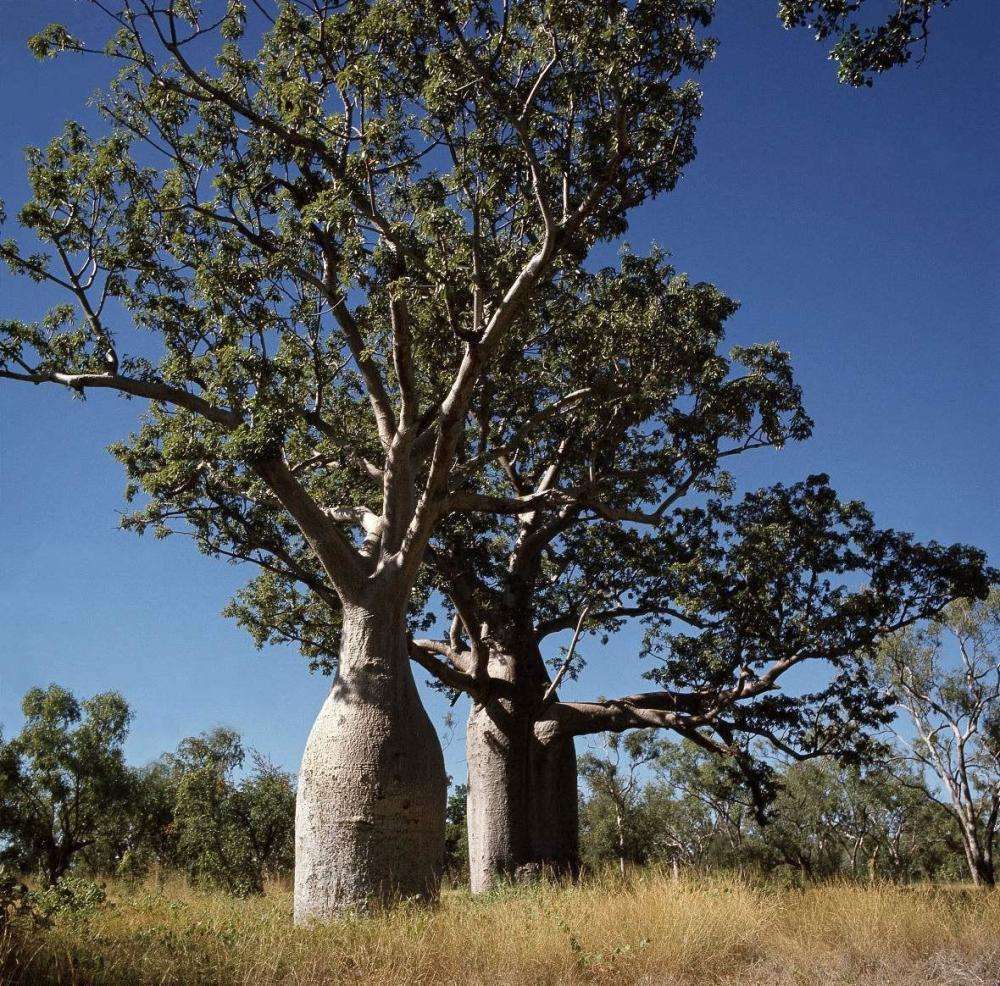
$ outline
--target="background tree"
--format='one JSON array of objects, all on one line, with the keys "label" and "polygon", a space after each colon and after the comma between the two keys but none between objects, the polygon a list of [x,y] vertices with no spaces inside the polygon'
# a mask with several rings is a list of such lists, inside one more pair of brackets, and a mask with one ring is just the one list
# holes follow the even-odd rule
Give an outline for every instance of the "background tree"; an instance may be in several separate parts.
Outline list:
[{"label": "background tree", "polygon": [[115,825],[109,826],[95,845],[84,852],[87,866],[94,873],[114,875],[133,880],[141,879],[153,871],[159,876],[178,866],[177,830],[174,817],[176,796],[174,779],[168,765],[161,759],[144,766],[131,769],[133,788],[128,804],[116,814]]},{"label": "background tree", "polygon": [[[773,763],[776,796],[763,813],[751,786],[733,763],[688,741],[670,741],[661,734],[654,742],[656,756],[638,769],[638,782],[633,781],[626,816],[626,857],[635,861],[683,866],[690,872],[737,872],[800,882],[840,877],[857,880],[886,879],[894,881],[954,879],[962,851],[946,811],[921,793],[918,778],[897,776],[880,765],[850,766],[825,757],[804,762],[786,761]],[[584,858],[593,865],[619,860],[614,803],[600,783],[590,789],[581,811]],[[596,756],[598,778],[613,775],[618,754]]]},{"label": "background tree", "polygon": [[632,731],[624,736],[612,733],[605,735],[605,755],[587,754],[580,761],[581,773],[593,795],[598,814],[613,819],[614,842],[620,873],[624,877],[626,861],[640,862],[644,860],[644,844],[648,844],[641,831],[639,806],[642,789],[642,768],[656,759],[661,751],[654,731]]},{"label": "background tree", "polygon": [[848,844],[841,870],[858,880],[865,876],[899,881],[953,877],[956,871],[951,866],[959,846],[951,833],[948,815],[927,798],[921,778],[917,774],[889,770],[884,763],[877,763],[848,767],[840,771],[839,787],[844,806],[842,812]]},{"label": "background tree", "polygon": [[282,3],[253,5],[267,29],[251,55],[244,3],[123,0],[102,5],[117,32],[106,47],[93,47],[53,25],[34,41],[35,52],[99,51],[123,67],[100,105],[113,131],[94,141],[75,123],[47,149],[28,156],[33,199],[20,213],[21,225],[40,241],[37,250],[6,242],[2,252],[13,271],[65,290],[69,301],[33,323],[5,322],[0,333],[0,377],[85,391],[105,388],[153,402],[141,432],[117,449],[134,483],[152,498],[132,523],[165,533],[174,521],[195,534],[205,549],[311,582],[297,561],[304,553],[320,565],[325,583],[311,585],[343,621],[336,685],[310,737],[300,776],[296,914],[302,920],[377,898],[433,892],[442,864],[446,779],[439,745],[417,696],[407,658],[404,618],[430,536],[450,510],[469,409],[486,399],[485,370],[530,349],[525,320],[564,273],[576,270],[594,244],[622,235],[629,210],[673,186],[691,158],[700,97],[690,78],[714,51],[698,34],[711,18],[710,2],[507,4]]},{"label": "background tree", "polygon": [[794,881],[814,881],[839,876],[860,880],[883,879],[906,881],[943,875],[956,847],[949,844],[944,819],[918,790],[913,777],[903,781],[879,764],[843,765],[827,757],[803,763],[787,763],[778,768],[779,792],[765,818],[751,818],[751,829],[747,843],[747,862],[765,873],[786,872]]},{"label": "background tree", "polygon": [[828,878],[843,871],[852,846],[852,803],[843,797],[842,778],[837,768],[826,760],[791,765],[782,774],[780,787],[766,831],[760,833],[760,851],[766,866],[783,865],[806,881]]},{"label": "background tree", "polygon": [[[753,785],[736,761],[688,740],[674,741],[664,732],[651,729],[603,736],[601,746],[581,759],[586,792],[580,811],[584,859],[590,866],[662,863],[699,872],[748,871],[766,876],[785,875],[795,881],[837,877],[902,881],[958,878],[967,864],[951,808],[925,790],[920,774],[892,772],[880,764],[844,765],[827,756],[805,762],[772,760],[775,797],[763,812]],[[267,878],[286,875],[291,868],[294,800],[290,777],[256,754],[250,772],[242,773],[247,754],[237,733],[219,728],[182,742],[177,751],[139,769],[119,765],[125,799],[92,799],[87,844],[76,851],[65,874],[140,877],[153,865],[242,895],[261,891]],[[4,804],[6,858],[24,874],[44,873],[49,844],[45,839],[17,839],[40,801],[21,799],[15,825],[10,800]],[[467,864],[465,787],[454,788],[448,808],[449,870],[459,877]],[[88,895],[95,886],[85,880],[64,887],[68,907],[77,893]],[[66,692],[53,685],[45,692],[35,688],[25,699],[65,699]],[[529,866],[511,877],[532,875],[538,868]]]},{"label": "background tree", "polygon": [[115,692],[101,693],[81,702],[65,689],[53,684],[46,689],[34,688],[26,694],[21,705],[26,721],[20,735],[0,744],[0,835],[5,843],[0,857],[19,869],[39,872],[50,885],[64,875],[81,852],[96,844],[104,831],[115,825],[118,812],[125,810],[135,789],[121,751],[132,715],[123,697]]},{"label": "background tree", "polygon": [[1000,823],[1000,592],[994,590],[987,600],[974,602],[957,601],[932,622],[886,641],[881,654],[887,678],[897,695],[904,722],[896,733],[904,759],[934,779],[934,786],[920,786],[927,797],[937,799],[940,784],[947,799],[942,799],[958,827],[973,882],[993,887],[996,881],[995,854]]},{"label": "background tree", "polygon": [[237,894],[262,893],[266,878],[292,871],[295,795],[291,777],[258,754],[252,753],[252,770],[240,781],[234,776],[243,766],[247,755],[239,735],[222,727],[181,742],[176,753],[167,757],[174,793],[173,820],[177,841],[175,857],[192,878],[214,882]]},{"label": "background tree", "polygon": [[465,882],[468,876],[469,853],[468,848],[467,809],[467,784],[454,785],[449,794],[446,812],[446,870],[455,881]]},{"label": "background tree", "polygon": [[651,824],[658,847],[654,857],[710,869],[737,868],[754,863],[749,844],[758,808],[749,789],[730,758],[723,758],[688,740],[671,741],[664,737],[652,769],[654,779],[644,791],[644,800],[654,820]]}]

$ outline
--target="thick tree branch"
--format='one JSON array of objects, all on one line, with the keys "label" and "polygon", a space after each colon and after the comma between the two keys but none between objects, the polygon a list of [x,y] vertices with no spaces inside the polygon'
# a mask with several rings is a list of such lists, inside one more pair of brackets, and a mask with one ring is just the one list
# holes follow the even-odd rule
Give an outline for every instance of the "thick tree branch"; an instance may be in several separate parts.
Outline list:
[{"label": "thick tree branch", "polygon": [[228,430],[236,429],[242,422],[242,418],[233,411],[219,407],[189,392],[161,381],[132,378],[115,373],[65,373],[52,371],[22,372],[0,369],[0,378],[21,381],[34,384],[53,383],[80,392],[90,389],[109,389],[132,396],[147,398],[154,401],[187,409]]},{"label": "thick tree branch", "polygon": [[342,533],[336,523],[299,483],[286,464],[280,458],[269,458],[252,463],[254,470],[272,490],[294,519],[315,551],[330,579],[341,595],[352,602],[360,597],[370,572],[367,562]]}]

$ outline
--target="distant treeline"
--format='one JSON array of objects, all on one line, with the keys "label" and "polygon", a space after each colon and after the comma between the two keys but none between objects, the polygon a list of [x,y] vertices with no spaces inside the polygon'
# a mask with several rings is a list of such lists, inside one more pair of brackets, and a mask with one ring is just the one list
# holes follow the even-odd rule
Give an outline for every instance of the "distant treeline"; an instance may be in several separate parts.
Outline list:
[{"label": "distant treeline", "polygon": [[[887,769],[886,765],[846,766],[828,758],[784,764],[778,772],[779,792],[766,813],[760,813],[745,782],[724,762],[689,742],[671,743],[648,733],[634,733],[625,738],[612,736],[602,754],[583,757],[582,770],[590,792],[582,803],[581,826],[584,860],[592,865],[615,859],[620,865],[659,862],[710,871],[737,871],[773,875],[796,882],[835,877],[900,881],[969,879],[960,832],[950,811],[936,800],[918,773]],[[639,767],[645,767],[646,783],[638,783]]]},{"label": "distant treeline", "polygon": [[[126,764],[122,750],[133,715],[123,697],[110,691],[81,702],[60,686],[32,689],[22,701],[26,722],[19,736],[0,742],[0,857],[8,870],[53,884],[68,874],[141,878],[153,871],[174,871],[241,895],[261,892],[267,878],[288,876],[294,867],[294,778],[245,745],[237,733],[222,727],[182,741],[176,750],[139,769]],[[966,871],[960,832],[947,808],[937,803],[919,774],[841,765],[829,759],[789,764],[778,770],[779,794],[764,816],[745,780],[725,761],[686,741],[676,743],[647,730],[625,735],[609,735],[599,753],[587,753],[580,762],[587,789],[581,800],[582,859],[591,866],[658,863],[708,871],[743,869],[801,881],[841,875],[858,879],[961,879]],[[459,785],[449,798],[447,868],[458,884],[467,872],[466,787]]]},{"label": "distant treeline", "polygon": [[0,744],[0,860],[21,874],[39,876],[51,885],[71,871],[97,876],[142,877],[155,868],[184,872],[196,881],[213,883],[239,895],[262,891],[266,878],[290,872],[293,868],[295,791],[292,777],[256,752],[247,750],[237,732],[222,727],[182,741],[176,750],[139,769],[124,763],[123,746],[133,716],[123,696],[110,691],[81,702],[65,689],[54,685],[29,691],[22,702],[26,723],[18,737]]}]

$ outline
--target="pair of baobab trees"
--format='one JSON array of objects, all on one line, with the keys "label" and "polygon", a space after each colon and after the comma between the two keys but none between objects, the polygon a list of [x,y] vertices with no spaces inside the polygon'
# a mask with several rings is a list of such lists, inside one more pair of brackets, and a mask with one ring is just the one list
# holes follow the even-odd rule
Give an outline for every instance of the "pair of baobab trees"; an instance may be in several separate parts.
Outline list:
[{"label": "pair of baobab trees", "polygon": [[[889,714],[864,658],[879,637],[936,611],[955,595],[982,595],[991,576],[975,549],[926,545],[875,527],[861,504],[839,502],[823,476],[731,500],[723,464],[733,455],[806,437],[810,427],[784,353],[769,344],[719,354],[723,324],[735,306],[714,288],[676,276],[657,253],[596,272],[585,263],[596,246],[622,237],[630,210],[672,188],[692,158],[701,96],[693,80],[712,55],[710,0],[423,2],[121,0],[96,4],[115,30],[100,48],[54,25],[32,40],[37,55],[96,51],[120,68],[97,102],[110,127],[98,140],[73,123],[48,148],[28,153],[32,198],[18,217],[41,249],[3,244],[8,266],[67,295],[39,321],[2,323],[0,377],[85,391],[104,388],[151,402],[139,432],[114,448],[142,502],[128,525],[191,531],[206,552],[257,563],[262,572],[232,606],[260,638],[295,639],[338,674],[309,739],[299,779],[295,908],[299,921],[378,899],[434,892],[441,864],[446,780],[440,746],[414,686],[411,660],[474,700],[469,726],[471,864],[475,888],[524,867],[576,868],[576,734],[655,724],[729,757],[767,795],[767,770],[750,755],[754,736],[794,755],[864,750],[864,728]],[[608,633],[630,617],[646,617],[657,691],[604,702],[560,702],[539,650],[546,636],[569,630]],[[862,33],[846,24],[860,3],[785,1],[781,17],[831,36],[847,82],[902,62],[924,33],[933,0],[903,1],[884,24]],[[782,694],[779,679],[806,661],[823,662],[823,683],[807,696]],[[433,611],[452,618],[447,639],[423,639]]]}]

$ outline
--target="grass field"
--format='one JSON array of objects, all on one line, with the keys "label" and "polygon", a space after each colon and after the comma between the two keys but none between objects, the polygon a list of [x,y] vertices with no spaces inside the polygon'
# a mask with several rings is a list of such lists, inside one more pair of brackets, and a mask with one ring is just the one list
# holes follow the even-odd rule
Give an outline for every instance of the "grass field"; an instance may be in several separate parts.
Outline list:
[{"label": "grass field", "polygon": [[803,984],[1000,984],[1000,891],[985,893],[962,887],[825,885],[803,890],[762,887],[738,880],[681,878],[677,883],[668,875],[641,872],[622,882],[609,874],[574,887],[542,886],[511,888],[477,900],[460,891],[448,891],[435,909],[404,906],[384,914],[346,919],[324,927],[297,929],[292,926],[290,892],[276,886],[263,898],[244,901],[170,882],[161,887],[109,885],[107,906],[88,916],[61,917],[48,929],[4,935],[0,945],[0,981],[11,986],[59,984],[345,984],[455,984],[459,986],[539,984]]}]

